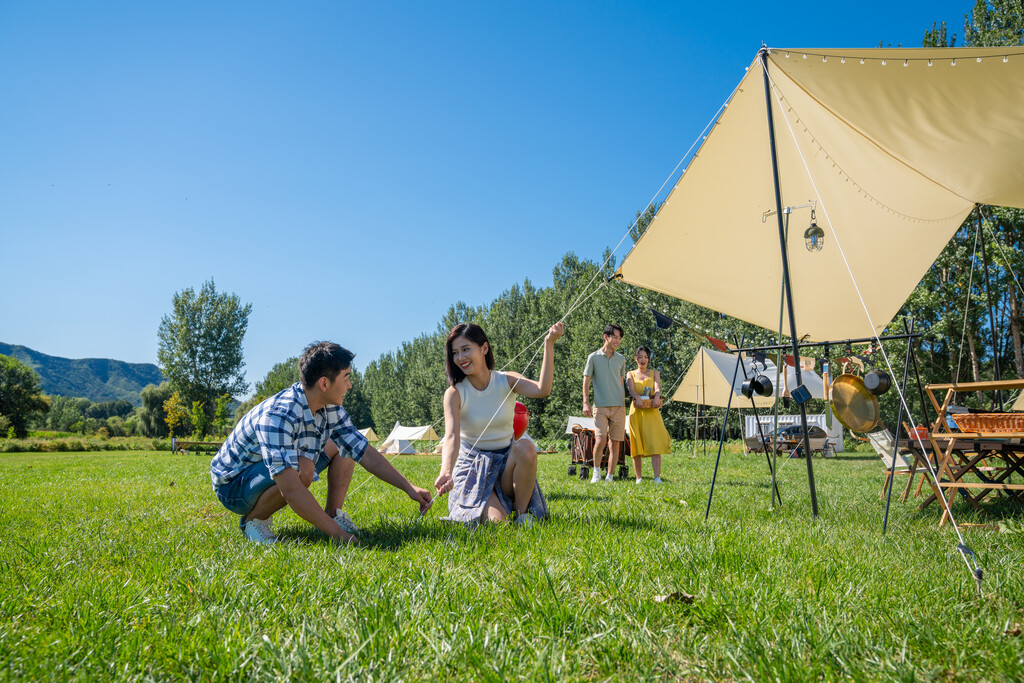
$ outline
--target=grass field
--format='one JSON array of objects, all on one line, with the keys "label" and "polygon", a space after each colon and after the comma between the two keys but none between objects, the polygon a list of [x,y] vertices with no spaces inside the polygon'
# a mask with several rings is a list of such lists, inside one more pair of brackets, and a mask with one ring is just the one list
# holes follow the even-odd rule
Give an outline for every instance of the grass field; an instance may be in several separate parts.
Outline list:
[{"label": "grass field", "polygon": [[[959,521],[986,524],[963,530],[986,572],[981,600],[959,555],[953,530],[936,528],[941,508],[894,502],[888,535],[882,537],[881,466],[874,454],[856,453],[815,462],[821,515],[812,520],[803,461],[787,461],[780,475],[783,508],[771,511],[764,458],[740,455],[734,447],[724,455],[710,520],[703,519],[715,453],[677,453],[665,459],[665,486],[619,482],[592,486],[565,475],[566,455],[542,456],[540,477],[554,519],[530,529],[498,525],[472,531],[440,522],[444,502],[414,525],[414,506],[404,495],[374,480],[352,492],[345,508],[368,532],[362,547],[337,547],[287,510],[274,519],[284,543],[265,549],[242,541],[236,518],[221,508],[211,492],[207,458],[158,453],[14,454],[0,455],[0,561],[0,674],[4,679],[369,680],[646,679],[721,680],[1021,680],[1024,670],[1024,637],[1012,635],[1024,622],[1024,536],[1013,522],[1001,532],[993,522],[1021,510],[998,506],[982,515],[955,503]],[[438,458],[407,456],[394,462],[415,483],[426,486],[436,477]],[[655,600],[679,590],[696,596],[692,604]],[[367,475],[357,467],[353,490]]]}]

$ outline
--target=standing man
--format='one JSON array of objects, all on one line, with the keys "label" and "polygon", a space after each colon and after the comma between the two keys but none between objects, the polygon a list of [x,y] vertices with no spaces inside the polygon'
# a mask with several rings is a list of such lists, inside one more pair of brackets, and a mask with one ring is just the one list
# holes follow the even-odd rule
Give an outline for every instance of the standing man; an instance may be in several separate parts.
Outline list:
[{"label": "standing man", "polygon": [[[287,505],[297,514],[335,540],[354,543],[359,530],[342,508],[356,462],[380,479],[404,491],[424,511],[431,506],[432,496],[428,491],[411,485],[356,429],[341,404],[351,385],[351,361],[355,354],[332,342],[316,342],[306,348],[299,361],[301,381],[258,404],[240,420],[211,462],[211,476],[215,493],[226,509],[241,516],[239,526],[245,537],[252,542],[271,544],[277,541],[269,523],[273,514]],[[327,473],[326,506],[322,509],[308,488],[324,469]]]},{"label": "standing man", "polygon": [[[624,437],[626,419],[624,382],[626,361],[624,356],[616,352],[622,340],[623,332],[621,327],[615,324],[608,324],[604,330],[602,347],[588,356],[583,376],[583,415],[589,417],[593,415],[595,421],[594,470],[591,483],[598,483],[601,478],[600,460],[605,444],[609,444],[608,471],[604,481],[613,482],[621,443]],[[589,401],[589,393],[593,377],[594,407],[593,414]]]}]

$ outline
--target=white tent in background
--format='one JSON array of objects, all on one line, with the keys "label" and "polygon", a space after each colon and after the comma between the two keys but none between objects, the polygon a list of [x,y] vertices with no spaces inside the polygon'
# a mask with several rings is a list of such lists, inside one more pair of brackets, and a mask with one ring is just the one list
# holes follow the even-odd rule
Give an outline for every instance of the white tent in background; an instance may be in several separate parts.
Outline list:
[{"label": "white tent in background", "polygon": [[358,430],[367,440],[372,442],[378,440],[379,438],[371,427],[366,428]]},{"label": "white tent in background", "polygon": [[[759,54],[652,223],[618,269],[624,281],[677,297],[772,330],[778,330],[782,273],[777,217],[766,214],[776,210],[766,97],[772,106],[782,205],[796,207],[817,201],[815,220],[824,232],[824,249],[814,252],[804,248],[804,232],[811,221],[810,209],[798,209],[789,215],[789,264],[798,337],[823,341],[864,337],[882,332],[976,203],[1024,208],[1024,47],[768,50],[764,67]],[[782,330],[790,331],[787,311]]]},{"label": "white tent in background", "polygon": [[394,428],[384,440],[379,449],[381,453],[395,454],[400,453],[416,453],[412,445],[412,441],[435,440],[439,439],[432,426],[403,426],[396,421]]},{"label": "white tent in background", "polygon": [[[675,401],[711,406],[727,407],[731,385],[732,397],[731,407],[739,409],[751,408],[751,400],[741,395],[741,387],[744,380],[744,368],[748,378],[754,378],[755,361],[750,356],[743,359],[743,369],[736,370],[737,355],[702,347],[681,382],[671,399]],[[766,364],[756,363],[757,370],[770,379],[773,385],[773,393],[768,396],[753,395],[754,407],[763,408],[772,406],[780,392],[776,384],[776,364],[768,358]],[[813,398],[825,399],[823,379],[812,370],[803,369],[801,373],[804,385]],[[796,387],[795,367],[786,365],[786,379],[780,376],[779,381],[783,389]],[[788,395],[783,390],[782,395]]]}]

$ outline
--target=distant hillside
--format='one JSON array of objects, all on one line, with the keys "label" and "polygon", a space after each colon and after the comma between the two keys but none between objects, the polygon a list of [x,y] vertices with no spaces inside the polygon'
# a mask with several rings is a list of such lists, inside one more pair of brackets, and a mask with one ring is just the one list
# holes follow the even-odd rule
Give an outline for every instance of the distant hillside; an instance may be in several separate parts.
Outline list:
[{"label": "distant hillside", "polygon": [[40,376],[42,389],[45,394],[87,398],[94,402],[125,400],[136,406],[141,405],[140,392],[147,384],[160,384],[164,379],[157,365],[145,363],[130,363],[109,359],[70,359],[46,355],[29,348],[0,342],[0,354],[11,356],[33,368]]}]

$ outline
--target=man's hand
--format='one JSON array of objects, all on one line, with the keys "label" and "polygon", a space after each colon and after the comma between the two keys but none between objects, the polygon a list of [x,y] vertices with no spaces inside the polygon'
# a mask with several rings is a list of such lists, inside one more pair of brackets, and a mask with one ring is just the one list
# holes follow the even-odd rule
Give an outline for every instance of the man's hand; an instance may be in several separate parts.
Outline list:
[{"label": "man's hand", "polygon": [[420,508],[420,514],[424,514],[431,506],[433,501],[433,496],[425,489],[416,486],[412,486],[412,492],[409,494],[411,499],[419,504]]},{"label": "man's hand", "polygon": [[583,402],[583,416],[588,417],[592,417],[592,411],[589,403]]},{"label": "man's hand", "polygon": [[332,537],[332,543],[338,545],[357,545],[360,543],[357,537],[339,528],[338,531],[338,535]]},{"label": "man's hand", "polygon": [[434,486],[438,496],[445,495],[453,489],[453,479],[451,473],[442,472],[436,480]]}]

